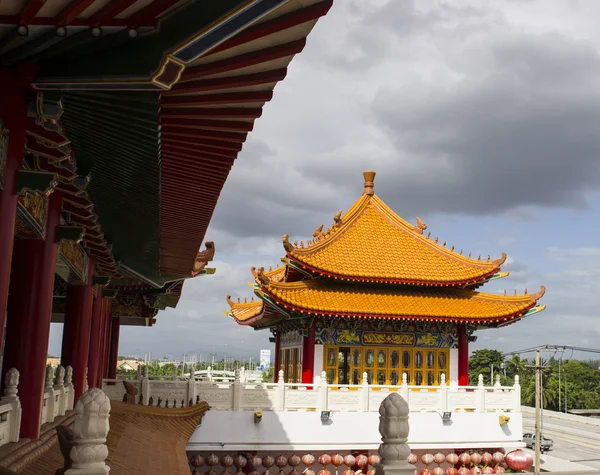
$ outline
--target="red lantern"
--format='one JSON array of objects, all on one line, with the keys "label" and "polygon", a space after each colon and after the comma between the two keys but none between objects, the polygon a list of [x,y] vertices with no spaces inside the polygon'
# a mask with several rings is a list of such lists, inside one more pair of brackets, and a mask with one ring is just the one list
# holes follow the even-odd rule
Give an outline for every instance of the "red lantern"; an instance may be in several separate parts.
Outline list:
[{"label": "red lantern", "polygon": [[206,459],[205,463],[209,466],[211,467],[216,466],[219,464],[219,457],[214,454],[210,454]]},{"label": "red lantern", "polygon": [[287,457],[284,455],[280,455],[275,458],[275,465],[281,469],[287,466],[287,461],[288,463]]},{"label": "red lantern", "polygon": [[329,470],[323,469],[318,472],[318,475],[331,475],[331,472]]},{"label": "red lantern", "polygon": [[194,467],[199,467],[203,465],[204,463],[204,458],[200,455],[194,455],[190,460],[190,464]]},{"label": "red lantern", "polygon": [[349,468],[355,465],[356,459],[353,455],[349,454],[344,457],[344,464]]},{"label": "red lantern", "polygon": [[433,461],[439,465],[445,462],[446,458],[444,454],[440,452],[439,452],[435,454],[434,457]]},{"label": "red lantern", "polygon": [[520,449],[518,449],[508,453],[505,457],[505,461],[509,468],[516,471],[523,471],[527,470],[532,467],[533,463],[533,459],[530,454]]},{"label": "red lantern", "polygon": [[469,465],[471,462],[471,457],[468,453],[464,452],[458,457],[458,460],[462,466],[464,466]]},{"label": "red lantern", "polygon": [[274,459],[272,456],[266,455],[268,456],[263,457],[262,462],[263,467],[267,468],[268,469],[274,465]]},{"label": "red lantern", "polygon": [[449,475],[458,475],[458,469],[457,469],[454,467],[450,467],[446,470],[446,474]]},{"label": "red lantern", "polygon": [[351,469],[349,468],[345,470],[342,473],[342,475],[355,475],[355,472]]},{"label": "red lantern", "polygon": [[362,469],[368,465],[368,458],[366,455],[362,454],[361,454],[356,457],[356,465],[360,468]]},{"label": "red lantern", "polygon": [[421,458],[422,463],[427,466],[428,465],[434,462],[434,457],[432,454],[428,453],[425,454],[423,454]]},{"label": "red lantern", "polygon": [[330,464],[331,462],[331,456],[327,454],[324,454],[320,455],[318,460],[320,465],[321,465],[324,467]]},{"label": "red lantern", "polygon": [[342,456],[339,454],[335,454],[331,457],[331,461],[332,463],[336,468],[343,464],[343,456]]},{"label": "red lantern", "polygon": [[408,456],[407,461],[408,463],[414,465],[418,462],[418,457],[416,454],[412,453]]},{"label": "red lantern", "polygon": [[495,464],[499,464],[503,462],[504,460],[504,455],[502,452],[496,451],[492,456],[493,461]]},{"label": "red lantern", "polygon": [[471,454],[471,463],[475,465],[479,465],[480,464],[482,460],[482,455],[477,452],[475,452]]},{"label": "red lantern", "polygon": [[227,468],[233,465],[233,458],[229,455],[225,455],[220,458],[220,462],[223,467]]},{"label": "red lantern", "polygon": [[494,468],[490,466],[487,466],[483,468],[482,471],[483,474],[493,474],[494,472]]},{"label": "red lantern", "polygon": [[471,474],[471,470],[467,467],[465,466],[461,466],[458,470],[458,475],[469,475]]},{"label": "red lantern", "polygon": [[459,459],[458,455],[455,453],[451,453],[446,456],[446,461],[452,465],[456,465],[458,463]]},{"label": "red lantern", "polygon": [[248,461],[255,472],[261,465],[262,463],[262,458],[255,455],[254,455],[250,457]]},{"label": "red lantern", "polygon": [[306,465],[307,467],[312,465],[315,461],[315,457],[311,454],[304,454],[301,459],[302,463]]},{"label": "red lantern", "polygon": [[380,463],[381,459],[381,458],[379,455],[375,454],[370,454],[368,457],[368,461],[369,465],[374,466]]},{"label": "red lantern", "polygon": [[505,469],[501,466],[498,466],[494,468],[494,473],[497,474],[503,474],[505,473]]},{"label": "red lantern", "polygon": [[432,471],[426,468],[420,471],[420,475],[432,475]]},{"label": "red lantern", "polygon": [[471,473],[474,475],[478,475],[482,473],[482,469],[477,465],[474,465],[471,469]]},{"label": "red lantern", "polygon": [[486,451],[482,455],[481,461],[485,466],[490,465],[490,464],[493,460],[492,454]]},{"label": "red lantern", "polygon": [[290,466],[294,468],[298,466],[300,464],[301,460],[299,456],[297,455],[293,455],[289,457],[288,462]]},{"label": "red lantern", "polygon": [[237,470],[241,472],[243,467],[244,468],[247,464],[247,458],[241,455],[239,455],[234,458],[234,465],[239,469]]},{"label": "red lantern", "polygon": [[432,475],[445,475],[445,471],[442,467],[438,466],[432,470]]}]

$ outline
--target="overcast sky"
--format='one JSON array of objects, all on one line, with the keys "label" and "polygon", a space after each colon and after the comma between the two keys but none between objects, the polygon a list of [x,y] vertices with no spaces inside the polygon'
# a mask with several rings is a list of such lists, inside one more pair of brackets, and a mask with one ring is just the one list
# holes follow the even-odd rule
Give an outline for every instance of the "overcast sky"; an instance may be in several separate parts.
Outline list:
[{"label": "overcast sky", "polygon": [[[595,0],[418,1],[338,0],[309,36],[307,47],[291,64],[287,78],[276,87],[273,100],[266,105],[222,192],[207,238],[216,242],[215,274],[187,281],[178,308],[160,312],[153,328],[126,327],[121,330],[120,354],[143,354],[151,351],[154,355],[192,353],[208,358],[210,353],[257,358],[259,348],[270,348],[269,333],[239,326],[223,314],[228,307],[224,296],[251,297],[249,266],[276,266],[284,252],[280,237],[287,232],[291,239],[308,239],[319,224],[329,225],[337,209],[347,209],[363,192],[362,170],[376,169],[375,192],[407,221],[420,216],[433,234],[458,249],[495,258],[507,251],[511,277],[485,285],[485,292],[536,290],[546,285],[545,311],[504,329],[479,331],[473,349],[487,347],[509,351],[541,344],[567,344],[597,348],[599,339],[600,277],[600,57],[599,2]],[[50,352],[59,352],[61,328],[53,324]]]}]

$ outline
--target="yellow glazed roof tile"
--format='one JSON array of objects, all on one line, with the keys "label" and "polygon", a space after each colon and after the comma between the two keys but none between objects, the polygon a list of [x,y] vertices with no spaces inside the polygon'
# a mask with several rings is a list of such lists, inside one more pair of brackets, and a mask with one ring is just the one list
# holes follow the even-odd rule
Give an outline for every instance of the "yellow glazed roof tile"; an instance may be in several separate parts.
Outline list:
[{"label": "yellow glazed roof tile", "polygon": [[343,216],[336,215],[334,226],[322,234],[320,227],[314,234],[315,239],[305,247],[289,244],[288,235],[284,235],[284,244],[289,258],[304,267],[321,274],[350,280],[407,283],[430,285],[461,285],[483,281],[499,271],[506,255],[495,261],[472,259],[453,251],[422,234],[426,227],[417,217],[417,225],[412,225],[398,216],[377,195],[365,193]]},{"label": "yellow glazed roof tile", "polygon": [[482,323],[509,319],[522,315],[535,306],[537,301],[546,292],[544,287],[536,294],[516,296],[502,296],[455,288],[417,288],[374,286],[365,287],[333,281],[329,279],[319,278],[305,281],[290,283],[271,283],[267,286],[263,286],[262,290],[278,304],[285,308],[301,313],[308,313],[321,315],[360,316],[383,318],[396,318],[450,320],[463,320]]},{"label": "yellow glazed roof tile", "polygon": [[230,311],[225,313],[232,316],[237,321],[241,323],[250,321],[256,319],[262,315],[264,309],[263,306],[264,304],[262,300],[246,302],[233,302],[228,294],[227,299],[230,306]]}]

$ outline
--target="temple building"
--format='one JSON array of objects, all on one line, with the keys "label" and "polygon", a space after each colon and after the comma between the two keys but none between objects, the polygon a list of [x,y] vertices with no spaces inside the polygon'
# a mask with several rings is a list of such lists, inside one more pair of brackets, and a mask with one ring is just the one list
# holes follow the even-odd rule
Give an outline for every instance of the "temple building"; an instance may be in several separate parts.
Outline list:
[{"label": "temple building", "polygon": [[337,212],[329,229],[318,226],[309,242],[291,242],[288,235],[282,236],[286,255],[282,258],[283,266],[269,271],[252,268],[254,278],[253,289],[259,300],[233,302],[229,296],[230,311],[225,312],[239,324],[272,331],[275,345],[275,369],[284,371],[285,382],[312,383],[324,370],[328,384],[359,385],[365,372],[370,385],[399,385],[404,374],[410,386],[438,386],[443,379],[468,387],[468,346],[476,330],[502,327],[543,310],[545,306],[536,304],[546,291],[543,285],[539,292],[520,295],[499,295],[477,291],[484,283],[509,275],[501,270],[506,254],[497,259],[467,256],[424,233],[427,227],[418,217],[414,225],[402,219],[373,192],[375,172],[364,172],[364,192],[346,213]]}]

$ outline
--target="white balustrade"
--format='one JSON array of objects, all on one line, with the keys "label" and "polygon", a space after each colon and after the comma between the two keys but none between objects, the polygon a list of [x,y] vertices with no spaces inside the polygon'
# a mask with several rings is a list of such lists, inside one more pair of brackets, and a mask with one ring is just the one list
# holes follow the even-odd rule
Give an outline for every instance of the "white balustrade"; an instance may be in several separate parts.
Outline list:
[{"label": "white balustrade", "polygon": [[18,442],[21,422],[22,410],[18,395],[19,372],[14,368],[7,371],[5,378],[5,384],[4,393],[0,401],[0,446],[10,442]]},{"label": "white balustrade", "polygon": [[53,422],[58,416],[64,416],[67,410],[73,410],[73,398],[72,369],[69,365],[66,370],[61,365],[56,368],[46,366],[41,423]]},{"label": "white balustrade", "polygon": [[[178,408],[182,399],[185,405],[196,402],[196,397],[208,403],[213,410],[273,410],[277,411],[296,410],[313,410],[377,412],[382,401],[393,392],[398,392],[408,404],[411,412],[520,412],[520,387],[517,377],[513,386],[501,386],[498,381],[492,386],[484,386],[482,377],[476,386],[460,386],[453,380],[448,387],[445,377],[441,378],[439,386],[409,386],[405,374],[400,385],[378,385],[368,384],[367,375],[363,374],[362,384],[356,385],[327,384],[326,374],[322,373],[313,384],[285,382],[281,371],[278,383],[255,383],[242,381],[243,372],[238,370],[232,382],[198,381],[192,378],[185,380],[154,380],[143,376],[141,380],[128,380],[143,393],[143,401],[146,405],[151,397],[155,405],[159,398],[163,401],[177,401]],[[113,400],[122,401],[125,390],[121,380],[104,380],[103,390]]]}]

